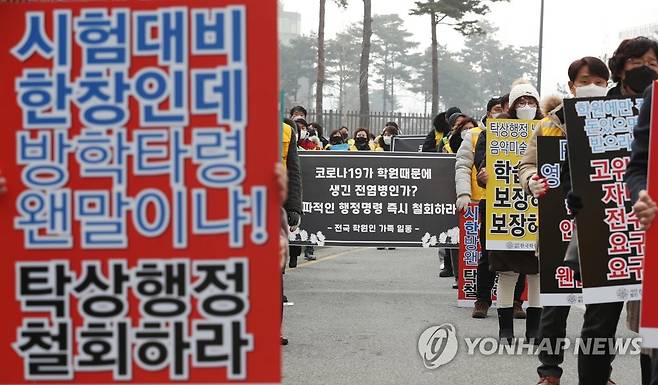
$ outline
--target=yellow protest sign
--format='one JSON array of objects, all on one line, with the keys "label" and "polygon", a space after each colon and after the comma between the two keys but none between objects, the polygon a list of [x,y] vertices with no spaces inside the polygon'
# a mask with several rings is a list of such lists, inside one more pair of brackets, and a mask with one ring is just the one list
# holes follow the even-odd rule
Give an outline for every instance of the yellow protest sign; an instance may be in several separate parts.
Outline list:
[{"label": "yellow protest sign", "polygon": [[486,169],[488,176],[488,180],[486,192],[486,250],[501,250],[526,251],[535,249],[536,237],[538,226],[538,217],[537,200],[523,190],[519,181],[518,172],[518,166],[526,150],[535,126],[540,122],[535,120],[501,119],[488,119],[487,124],[487,140]]}]

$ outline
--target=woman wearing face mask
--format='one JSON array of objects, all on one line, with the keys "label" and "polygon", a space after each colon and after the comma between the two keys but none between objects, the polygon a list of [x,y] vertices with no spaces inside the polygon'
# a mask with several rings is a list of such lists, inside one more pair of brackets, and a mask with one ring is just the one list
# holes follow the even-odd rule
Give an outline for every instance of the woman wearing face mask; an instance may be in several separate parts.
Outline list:
[{"label": "woman wearing face mask", "polygon": [[375,139],[375,151],[391,151],[391,146],[393,137],[399,135],[399,129],[395,126],[387,124],[383,132],[383,134]]},{"label": "woman wearing face mask", "polygon": [[622,96],[642,94],[652,81],[658,79],[658,43],[654,40],[644,37],[637,37],[632,39],[627,39],[622,42],[609,60],[608,64],[612,73],[612,80],[618,84],[609,91],[608,95],[624,95]]},{"label": "woman wearing face mask", "polygon": [[304,119],[300,118],[295,121],[298,129],[298,140],[297,144],[299,150],[318,150],[322,149],[321,144],[316,134],[313,138],[309,133],[308,125]]},{"label": "woman wearing face mask", "polygon": [[455,126],[452,130],[449,136],[443,140],[443,144],[441,152],[453,154],[453,153],[457,153],[461,145],[469,130],[477,126],[478,126],[477,122],[472,118],[462,114],[461,120]]},{"label": "woman wearing face mask", "polygon": [[[542,108],[546,116],[535,131],[519,167],[519,178],[523,187],[527,192],[540,199],[547,191],[547,180],[537,172],[537,136],[567,137],[563,114],[563,100],[558,96],[552,96],[542,100]],[[573,62],[568,68],[569,86],[572,95],[579,97],[601,97],[606,95],[609,72],[606,66],[600,59],[593,57],[584,57]],[[546,338],[555,347],[558,339],[566,337],[566,327],[570,306],[544,306],[541,316],[541,338]],[[558,384],[562,373],[561,363],[565,360],[563,352],[559,351],[554,354],[545,350],[540,350],[538,357],[541,363],[537,370],[540,379],[538,384],[543,385]],[[588,382],[605,384],[612,370],[609,359],[606,361],[604,354],[596,356],[579,356],[579,361],[592,361],[592,365],[579,365],[581,384],[586,377]],[[611,325],[617,325],[621,306],[615,304],[588,305],[588,311],[592,314],[607,314],[604,320],[598,321],[602,330],[610,330]],[[563,189],[570,190],[568,167],[563,167],[562,176]],[[594,333],[608,333],[598,330]],[[609,370],[599,370],[608,366]],[[586,316],[587,321],[593,316]],[[598,377],[598,382],[592,379]]]},{"label": "woman wearing face mask", "polygon": [[373,143],[370,140],[370,136],[369,131],[365,128],[358,128],[355,133],[351,144],[349,150],[352,151],[373,151],[375,147]]},{"label": "woman wearing face mask", "polygon": [[331,133],[329,139],[329,144],[325,148],[325,150],[340,151],[349,151],[349,145],[343,141],[343,137],[339,129],[334,129]]},{"label": "woman wearing face mask", "polygon": [[[539,297],[539,279],[538,260],[533,252],[509,251],[488,251],[489,269],[498,273],[498,302],[497,307],[499,323],[499,338],[504,342],[511,341],[514,337],[514,324],[513,326],[515,288],[517,280],[520,274],[526,274],[528,282],[528,298],[529,306],[526,311],[527,315],[526,322],[526,339],[538,342],[539,322],[541,314],[541,309]],[[510,106],[508,114],[501,114],[498,118],[509,119],[538,120],[544,118],[538,107],[539,94],[531,84],[521,83],[513,86],[509,99]],[[480,141],[485,139],[484,130],[479,137],[477,147],[480,147]]]}]

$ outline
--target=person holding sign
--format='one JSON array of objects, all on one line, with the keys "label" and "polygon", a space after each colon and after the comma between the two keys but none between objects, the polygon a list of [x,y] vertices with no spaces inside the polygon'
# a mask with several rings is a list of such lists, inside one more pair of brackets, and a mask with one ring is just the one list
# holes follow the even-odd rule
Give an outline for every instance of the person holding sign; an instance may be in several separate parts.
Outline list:
[{"label": "person holding sign", "polygon": [[[538,342],[538,332],[541,313],[539,290],[538,260],[532,251],[514,251],[508,248],[497,250],[487,247],[490,251],[488,256],[491,270],[498,272],[499,277],[497,294],[499,327],[499,338],[503,341],[511,341],[514,337],[513,314],[514,291],[519,274],[526,274],[528,283],[528,298],[529,306],[526,311],[526,339]],[[527,83],[520,83],[514,85],[510,93],[510,108],[508,114],[500,115],[501,119],[540,120],[544,117],[538,106],[539,95],[535,87]],[[508,136],[517,137],[521,134],[511,132]],[[509,210],[514,210],[515,215],[518,209],[511,205]],[[517,129],[517,125],[509,125],[510,130]],[[487,222],[487,232],[492,230]],[[519,211],[519,216],[526,214]],[[488,156],[493,152],[488,151]]]},{"label": "person holding sign", "polygon": [[325,148],[325,150],[340,151],[349,151],[349,145],[345,141],[339,129],[334,129],[331,133],[329,139],[329,144]]},{"label": "person holding sign", "polygon": [[[548,190],[548,180],[537,171],[537,136],[547,136],[566,137],[566,130],[564,123],[563,103],[561,97],[553,96],[542,101],[542,106],[546,116],[534,132],[522,161],[519,166],[519,177],[524,190],[537,198],[543,197]],[[606,65],[600,59],[593,57],[584,57],[573,62],[568,69],[569,82],[568,83],[571,93],[577,97],[586,97],[605,96],[607,90],[606,85],[610,75]],[[552,346],[556,346],[558,339],[565,338],[567,318],[570,310],[570,306],[544,306],[540,324],[540,332],[541,338],[548,338]],[[563,351],[559,350],[553,354],[546,350],[540,350],[539,355],[540,365],[537,370],[540,380],[539,384],[555,384],[559,382],[563,372],[560,366],[564,359]],[[569,175],[562,175],[563,178],[569,178]]]}]

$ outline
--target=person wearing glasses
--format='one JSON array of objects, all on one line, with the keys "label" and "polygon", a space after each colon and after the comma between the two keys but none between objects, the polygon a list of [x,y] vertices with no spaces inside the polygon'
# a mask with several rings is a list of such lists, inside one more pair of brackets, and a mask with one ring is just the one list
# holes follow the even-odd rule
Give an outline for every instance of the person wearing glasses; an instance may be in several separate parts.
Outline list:
[{"label": "person wearing glasses", "polygon": [[647,87],[658,77],[658,43],[654,40],[644,37],[637,37],[635,38],[623,40],[612,56],[608,61],[608,65],[612,74],[612,80],[618,84],[608,91],[608,96],[619,95],[626,96],[642,94]]}]

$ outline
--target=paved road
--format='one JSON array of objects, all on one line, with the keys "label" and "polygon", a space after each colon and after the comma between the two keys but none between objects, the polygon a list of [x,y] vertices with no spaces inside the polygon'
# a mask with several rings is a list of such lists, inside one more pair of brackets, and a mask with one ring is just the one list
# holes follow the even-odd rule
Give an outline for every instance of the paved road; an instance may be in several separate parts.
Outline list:
[{"label": "paved road", "polygon": [[[284,315],[285,333],[291,343],[283,349],[284,383],[304,385],[327,384],[387,384],[404,385],[429,384],[537,384],[535,356],[504,356],[468,355],[463,337],[497,337],[495,310],[491,308],[488,319],[478,320],[470,318],[470,309],[456,307],[456,291],[451,288],[451,278],[438,278],[438,258],[435,250],[417,249],[379,250],[364,248],[326,248],[316,252],[320,260],[303,264],[285,274],[285,292],[295,306],[286,306]],[[425,369],[417,350],[418,337],[426,328],[447,322],[456,326],[459,339],[459,351],[453,362],[434,370]],[[639,356],[617,356],[614,362],[613,379],[620,385],[640,384]],[[568,353],[565,359],[563,385],[576,385],[576,355]],[[569,319],[567,336],[576,337],[582,323],[583,309],[573,308]],[[621,320],[618,336],[634,336]],[[517,336],[521,336],[525,329],[524,321],[518,319],[515,323]]]}]

